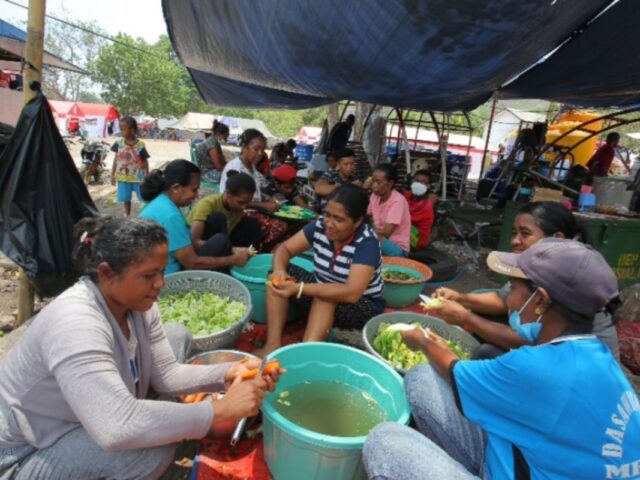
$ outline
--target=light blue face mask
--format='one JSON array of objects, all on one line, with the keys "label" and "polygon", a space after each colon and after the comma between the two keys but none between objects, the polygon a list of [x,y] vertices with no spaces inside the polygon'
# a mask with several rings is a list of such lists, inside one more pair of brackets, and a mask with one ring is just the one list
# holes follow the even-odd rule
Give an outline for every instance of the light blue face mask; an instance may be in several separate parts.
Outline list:
[{"label": "light blue face mask", "polygon": [[523,324],[521,322],[521,313],[527,306],[532,299],[533,299],[537,292],[534,292],[525,303],[518,311],[511,312],[509,316],[509,324],[511,327],[518,335],[532,344],[538,339],[543,325],[540,322],[542,315],[537,318],[535,322]]}]

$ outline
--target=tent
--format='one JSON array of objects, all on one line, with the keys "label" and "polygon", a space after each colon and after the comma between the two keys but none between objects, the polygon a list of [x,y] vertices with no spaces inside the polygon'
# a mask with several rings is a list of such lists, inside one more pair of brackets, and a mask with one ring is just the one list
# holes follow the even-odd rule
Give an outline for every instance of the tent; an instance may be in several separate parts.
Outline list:
[{"label": "tent", "polygon": [[296,139],[297,143],[311,145],[317,144],[320,140],[322,132],[322,128],[320,127],[302,126],[298,132],[295,139]]},{"label": "tent", "polygon": [[120,114],[114,106],[107,104],[82,103],[76,102],[67,113],[68,121],[67,125],[75,121],[79,122],[81,130],[86,131],[88,137],[105,137],[109,135],[109,127],[111,127],[111,134],[116,134],[119,130],[119,124]]},{"label": "tent", "polygon": [[191,112],[186,114],[176,123],[167,128],[178,130],[197,131],[210,131],[214,120],[217,120],[228,125],[230,129],[230,141],[234,142],[237,137],[245,130],[251,128],[257,129],[263,133],[267,139],[275,138],[262,120],[254,119],[250,119],[222,116],[218,116],[211,114],[207,114]]},{"label": "tent", "polygon": [[211,114],[198,113],[192,112],[188,112],[179,120],[168,128],[179,130],[211,130],[214,120],[218,117]]},{"label": "tent", "polygon": [[155,118],[147,115],[138,115],[133,117],[136,121],[138,129],[150,129],[157,128],[157,122]]},{"label": "tent", "polygon": [[264,122],[258,119],[250,119],[222,116],[221,116],[217,120],[228,125],[230,129],[230,137],[238,137],[244,130],[251,129],[257,129],[268,139],[276,138],[269,130]]},{"label": "tent", "polygon": [[324,0],[321,8],[309,8],[309,3],[298,0],[206,0],[162,0],[164,13],[172,44],[194,80],[203,98],[211,104],[242,107],[308,108],[346,99],[396,107],[443,111],[470,110],[482,104],[495,93],[512,98],[536,98],[588,106],[640,105],[640,39],[635,30],[640,21],[640,2],[632,0],[469,0],[462,2],[435,0],[408,1],[370,0]]},{"label": "tent", "polygon": [[74,102],[58,100],[48,100],[50,108],[54,118],[55,122],[58,127],[59,131],[64,135],[68,133],[67,128],[67,114],[74,104]]},{"label": "tent", "polygon": [[[449,133],[447,141],[447,151],[454,154],[461,155],[468,155],[470,164],[468,177],[474,179],[479,178],[484,150],[484,142],[482,138],[463,134]],[[440,148],[439,143],[438,132],[412,126],[407,126],[406,131],[409,147],[415,145],[421,149],[436,151]],[[394,123],[387,123],[386,128],[386,134],[387,138],[392,139],[397,138],[399,134],[399,126]],[[490,155],[497,152],[489,150]]]}]

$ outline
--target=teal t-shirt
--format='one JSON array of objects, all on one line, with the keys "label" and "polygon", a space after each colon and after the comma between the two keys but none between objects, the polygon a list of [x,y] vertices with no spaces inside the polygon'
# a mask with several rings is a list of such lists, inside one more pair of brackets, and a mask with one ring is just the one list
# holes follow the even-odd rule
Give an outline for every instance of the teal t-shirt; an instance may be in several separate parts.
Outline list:
[{"label": "teal t-shirt", "polygon": [[164,274],[174,273],[181,270],[181,265],[173,253],[192,244],[190,236],[190,231],[186,221],[182,213],[172,200],[166,194],[161,194],[146,205],[140,214],[140,216],[154,221],[162,225],[167,233],[168,239],[168,263]]}]

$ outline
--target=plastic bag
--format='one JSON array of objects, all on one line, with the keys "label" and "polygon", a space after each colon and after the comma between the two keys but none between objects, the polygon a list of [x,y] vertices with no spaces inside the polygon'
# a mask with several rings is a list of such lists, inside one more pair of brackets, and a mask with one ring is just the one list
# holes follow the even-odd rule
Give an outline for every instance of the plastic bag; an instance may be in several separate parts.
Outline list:
[{"label": "plastic bag", "polygon": [[0,250],[24,270],[35,283],[37,291],[42,295],[57,293],[73,274],[71,258],[73,225],[80,219],[89,216],[97,216],[98,212],[86,188],[56,125],[46,98],[41,93],[23,108],[14,133],[0,156]]}]

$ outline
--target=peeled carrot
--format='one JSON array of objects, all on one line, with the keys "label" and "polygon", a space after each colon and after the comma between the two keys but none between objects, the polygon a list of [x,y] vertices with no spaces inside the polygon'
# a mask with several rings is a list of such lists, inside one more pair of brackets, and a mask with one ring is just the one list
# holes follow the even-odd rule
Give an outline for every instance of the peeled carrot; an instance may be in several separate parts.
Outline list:
[{"label": "peeled carrot", "polygon": [[283,286],[289,284],[295,283],[293,279],[290,277],[283,278],[281,277],[273,277],[270,281],[266,281],[267,285],[273,285],[274,287],[278,287]]},{"label": "peeled carrot", "polygon": [[[263,370],[263,375],[268,375],[279,371],[281,367],[279,361],[274,359],[267,362]],[[260,369],[256,368],[245,372],[241,376],[242,379],[245,380],[251,379],[258,375]]]},{"label": "peeled carrot", "polygon": [[193,403],[197,403],[201,401],[205,398],[207,394],[205,393],[197,393],[194,398]]},{"label": "peeled carrot", "polygon": [[183,403],[193,403],[195,396],[195,394],[190,394],[183,397]]}]

